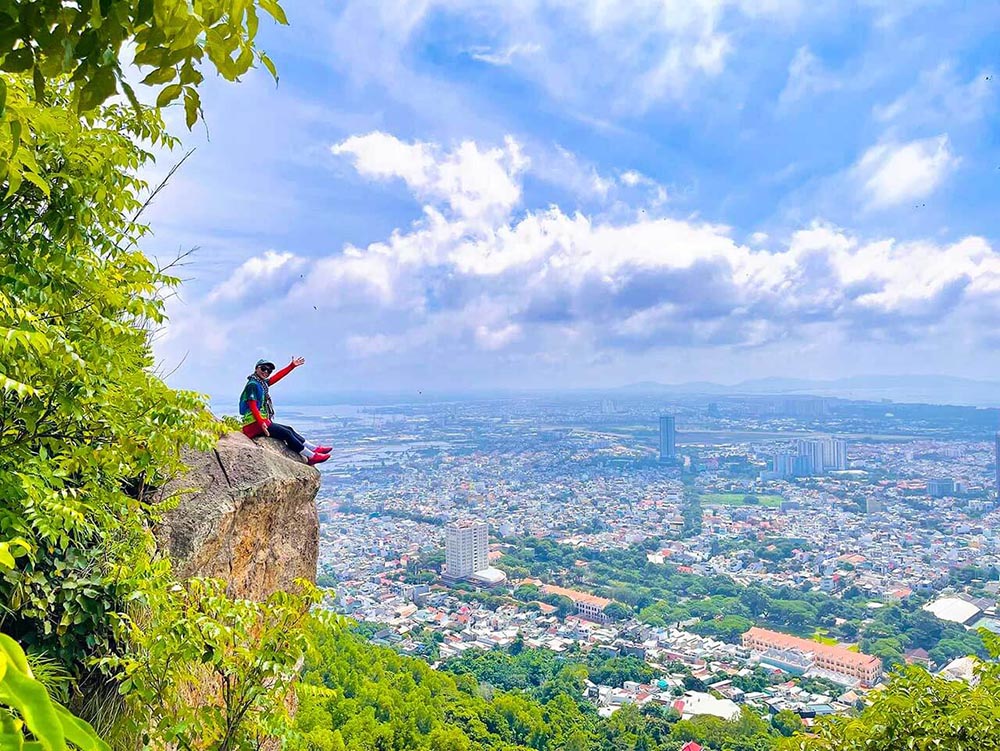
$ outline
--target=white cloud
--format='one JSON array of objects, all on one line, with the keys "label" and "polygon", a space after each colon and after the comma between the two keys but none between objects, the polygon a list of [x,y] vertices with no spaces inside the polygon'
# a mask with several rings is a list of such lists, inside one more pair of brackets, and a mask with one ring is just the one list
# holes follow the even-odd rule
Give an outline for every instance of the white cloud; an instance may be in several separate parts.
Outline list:
[{"label": "white cloud", "polygon": [[904,143],[888,142],[880,143],[866,151],[854,168],[854,174],[867,198],[868,208],[879,209],[895,206],[905,202],[923,198],[934,192],[960,161],[951,152],[947,134],[936,137]]},{"label": "white cloud", "polygon": [[[445,173],[462,165],[493,165],[518,192],[526,165],[509,155],[519,152],[513,141],[492,149],[469,141],[449,151],[436,144],[405,144],[383,133],[345,140],[339,150],[372,179],[400,178],[425,205],[416,221],[378,241],[309,262],[282,299],[271,301],[263,315],[295,323],[318,316],[327,352],[368,368],[384,362],[444,362],[490,352],[507,363],[529,361],[554,366],[572,359],[598,362],[611,353],[645,352],[656,348],[748,349],[809,340],[811,331],[854,341],[878,339],[893,342],[922,337],[951,318],[1000,317],[1000,257],[984,239],[972,237],[954,243],[867,241],[826,223],[812,223],[779,245],[762,232],[752,235],[749,246],[736,241],[728,227],[690,219],[608,216],[565,211],[558,206],[515,213],[514,201],[489,199],[490,212],[470,211],[455,194],[482,197],[483,191]],[[247,290],[302,259],[290,254],[269,253],[240,267],[188,320],[202,324],[214,317],[226,318],[226,332],[260,320],[260,309],[227,318],[217,311],[226,301],[221,289]],[[902,169],[913,160],[904,151],[908,145],[889,147],[869,157],[869,178],[884,197],[898,197],[900,189],[879,184],[881,169]],[[641,185],[640,174],[618,173],[621,184]],[[932,156],[947,143],[917,148]],[[381,153],[397,153],[400,163],[385,163]],[[991,330],[987,324],[969,330]]]},{"label": "white cloud", "polygon": [[655,208],[660,206],[668,200],[668,193],[666,188],[651,178],[635,170],[628,170],[620,174],[619,179],[622,185],[632,188],[643,188],[647,190],[648,199],[651,206]]},{"label": "white cloud", "polygon": [[[513,216],[511,202],[500,202],[507,212],[486,223],[480,214],[463,211],[449,191],[435,186],[441,166],[456,163],[458,150],[480,155],[501,152],[469,143],[450,153],[434,145],[422,145],[419,176],[407,182],[427,202],[421,219],[383,241],[318,262],[297,292],[349,307],[361,292],[368,319],[379,335],[401,337],[419,330],[420,342],[460,341],[464,331],[482,349],[538,348],[569,331],[592,347],[759,345],[797,335],[809,324],[836,325],[866,336],[888,331],[907,332],[950,314],[968,296],[1000,288],[1000,262],[984,240],[972,239],[946,246],[924,243],[864,242],[837,228],[818,223],[795,233],[786,247],[766,247],[769,237],[761,232],[752,237],[753,247],[736,243],[727,227],[688,220],[641,217],[618,221],[565,212],[557,206]],[[880,146],[866,154],[859,166],[874,200],[886,206],[932,188],[942,162],[952,163],[945,138],[926,142]],[[618,177],[623,185],[640,185],[645,177],[627,170]],[[505,176],[516,184],[519,172],[508,165]],[[359,170],[382,175],[359,158]],[[409,166],[399,165],[397,174],[410,174]]]},{"label": "white cloud", "polygon": [[269,249],[261,256],[252,257],[246,261],[223,283],[215,287],[208,295],[208,303],[234,303],[247,301],[252,303],[260,299],[283,295],[298,273],[306,264],[306,260],[288,252],[280,253]]},{"label": "white cloud", "polygon": [[962,80],[952,62],[942,62],[934,68],[921,72],[918,81],[908,90],[888,104],[874,107],[873,114],[876,120],[892,126],[921,127],[945,127],[954,128],[958,124],[968,124],[981,119],[995,103],[995,87],[992,83],[993,73],[989,68],[980,70],[967,80]]},{"label": "white cloud", "polygon": [[487,219],[510,211],[519,203],[521,196],[520,184],[514,178],[529,165],[517,142],[508,136],[503,147],[481,151],[473,141],[465,141],[451,152],[443,153],[437,146],[420,142],[407,144],[381,131],[352,137],[331,147],[333,155],[350,155],[360,175],[384,179],[395,177],[403,180],[418,198],[436,200],[444,199],[453,211],[468,219],[477,218]]},{"label": "white cloud", "polygon": [[520,336],[522,330],[520,325],[510,323],[495,329],[492,329],[482,324],[476,328],[475,337],[477,344],[482,348],[488,350],[498,350],[505,347]]},{"label": "white cloud", "polygon": [[405,61],[409,44],[431,19],[443,14],[462,17],[467,22],[466,33],[476,33],[489,42],[472,48],[473,57],[489,64],[506,66],[540,84],[553,98],[583,105],[595,100],[621,113],[641,112],[662,101],[682,100],[696,82],[720,75],[735,47],[731,32],[762,18],[794,17],[802,6],[799,0],[495,0],[427,0],[381,4],[374,11],[367,0],[347,0],[331,22],[332,51],[341,66],[354,78],[377,82],[406,101],[421,93],[425,102],[439,88],[424,74],[410,71]]},{"label": "white cloud", "polygon": [[495,66],[509,66],[518,56],[526,56],[538,53],[541,49],[541,45],[529,43],[515,43],[498,52],[490,48],[483,47],[470,50],[470,56],[474,59]]},{"label": "white cloud", "polygon": [[797,51],[789,66],[786,84],[779,97],[779,107],[788,107],[793,103],[811,96],[837,90],[843,87],[843,82],[834,74],[826,70],[819,59],[805,46],[801,46]]}]

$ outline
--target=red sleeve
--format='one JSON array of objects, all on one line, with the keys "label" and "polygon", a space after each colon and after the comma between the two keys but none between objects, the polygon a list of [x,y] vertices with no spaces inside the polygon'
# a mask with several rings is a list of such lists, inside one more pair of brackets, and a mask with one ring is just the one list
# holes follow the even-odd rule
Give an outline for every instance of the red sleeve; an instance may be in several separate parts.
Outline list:
[{"label": "red sleeve", "polygon": [[256,400],[248,400],[247,405],[254,417],[257,423],[263,427],[267,425],[267,423],[260,412]]},{"label": "red sleeve", "polygon": [[268,382],[269,385],[274,385],[293,370],[296,366],[289,364],[269,377]]}]

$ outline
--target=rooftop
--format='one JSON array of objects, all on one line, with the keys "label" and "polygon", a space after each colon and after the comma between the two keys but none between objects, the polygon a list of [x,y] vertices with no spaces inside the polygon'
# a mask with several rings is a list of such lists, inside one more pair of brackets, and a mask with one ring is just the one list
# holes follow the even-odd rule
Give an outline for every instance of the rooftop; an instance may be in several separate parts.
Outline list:
[{"label": "rooftop", "polygon": [[757,627],[753,627],[743,636],[765,640],[773,645],[788,649],[794,649],[828,657],[836,658],[853,667],[863,668],[881,663],[876,656],[853,652],[845,647],[824,644],[782,633]]}]

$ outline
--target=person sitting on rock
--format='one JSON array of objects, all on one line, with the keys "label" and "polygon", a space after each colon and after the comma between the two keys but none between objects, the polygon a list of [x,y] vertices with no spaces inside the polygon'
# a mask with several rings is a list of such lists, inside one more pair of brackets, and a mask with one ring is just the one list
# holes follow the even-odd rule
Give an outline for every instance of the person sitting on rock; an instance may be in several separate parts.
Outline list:
[{"label": "person sitting on rock", "polygon": [[300,357],[294,357],[289,364],[275,374],[275,364],[265,359],[258,360],[253,373],[249,377],[239,400],[239,410],[243,423],[242,432],[251,438],[261,435],[273,437],[281,440],[292,450],[300,454],[305,459],[307,464],[312,465],[327,461],[332,448],[317,445],[306,440],[290,426],[273,422],[274,409],[269,393],[269,387],[275,384],[296,368],[304,364],[306,359]]}]

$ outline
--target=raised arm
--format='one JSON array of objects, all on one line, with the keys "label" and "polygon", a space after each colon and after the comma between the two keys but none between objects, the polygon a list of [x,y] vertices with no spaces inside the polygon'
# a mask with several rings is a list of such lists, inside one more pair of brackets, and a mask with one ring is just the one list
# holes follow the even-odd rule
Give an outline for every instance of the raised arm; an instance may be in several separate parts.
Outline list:
[{"label": "raised arm", "polygon": [[301,357],[294,357],[289,364],[269,377],[268,382],[269,385],[274,385],[297,367],[301,366],[305,363],[305,359]]}]

